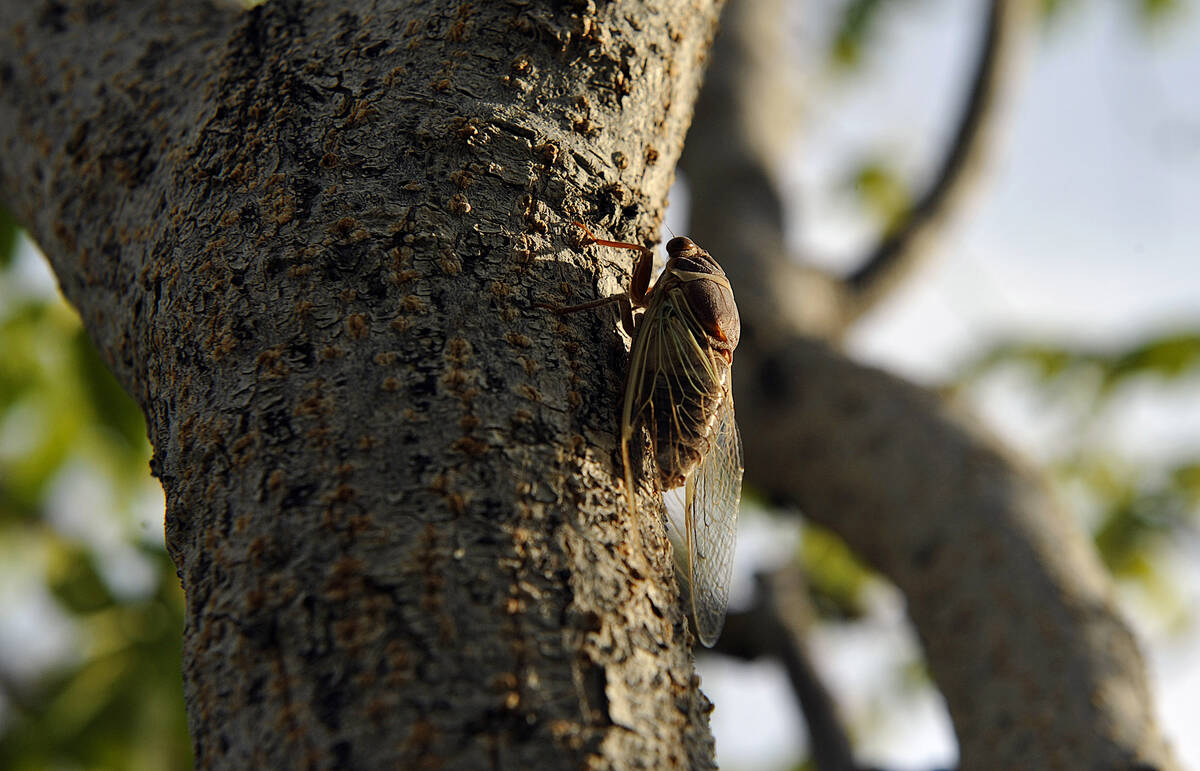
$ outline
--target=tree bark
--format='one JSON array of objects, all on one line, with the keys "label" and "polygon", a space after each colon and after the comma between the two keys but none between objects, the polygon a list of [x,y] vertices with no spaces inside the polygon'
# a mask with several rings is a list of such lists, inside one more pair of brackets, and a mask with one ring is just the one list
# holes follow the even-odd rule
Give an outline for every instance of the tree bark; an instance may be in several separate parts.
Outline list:
[{"label": "tree bark", "polygon": [[[797,511],[836,532],[903,591],[933,676],[945,697],[955,727],[962,769],[1172,769],[1178,766],[1157,725],[1136,641],[1115,608],[1110,581],[1085,533],[1045,487],[1041,479],[952,404],[897,378],[850,361],[826,341],[840,337],[845,319],[836,299],[848,292],[836,279],[796,267],[783,249],[782,204],[772,182],[779,117],[766,111],[779,87],[778,9],[765,2],[734,2],[728,8],[711,75],[700,99],[683,166],[692,190],[693,238],[720,260],[738,294],[744,329],[734,371],[739,418],[745,430],[746,480],[786,510]],[[1022,0],[994,0],[994,14],[1018,15]]]},{"label": "tree bark", "polygon": [[598,314],[566,324],[539,306],[616,292],[629,269],[624,256],[579,247],[572,219],[625,239],[646,240],[656,232],[715,23],[716,2],[612,3],[272,2],[244,12],[202,2],[2,0],[0,12],[0,191],[43,248],[93,339],[146,412],[157,474],[167,497],[167,541],[187,594],[184,688],[199,768],[713,767],[713,748],[659,516],[627,521],[614,448],[624,348],[614,320]]}]

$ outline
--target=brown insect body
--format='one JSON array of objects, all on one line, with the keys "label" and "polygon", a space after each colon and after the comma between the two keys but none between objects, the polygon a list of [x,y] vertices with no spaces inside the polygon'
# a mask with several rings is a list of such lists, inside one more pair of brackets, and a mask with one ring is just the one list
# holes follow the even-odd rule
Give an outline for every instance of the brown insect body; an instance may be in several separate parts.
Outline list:
[{"label": "brown insect body", "polygon": [[[581,223],[577,223],[597,245],[637,250],[642,253],[635,266],[628,293],[562,309],[560,313],[619,302],[623,325],[632,338],[621,420],[621,449],[631,517],[636,517],[634,474],[629,451],[639,426],[647,426],[662,490],[684,487],[685,531],[693,611],[698,638],[708,647],[715,643],[723,624],[731,574],[742,473],[741,445],[733,410],[730,369],[740,334],[740,320],[728,279],[714,258],[686,237],[675,237],[666,244],[669,258],[658,281],[650,288],[653,252],[639,245],[598,239]],[[644,309],[635,323],[633,308]]]},{"label": "brown insect body", "polygon": [[[706,455],[722,402],[728,396],[731,358],[740,336],[740,320],[729,283],[722,269],[708,253],[686,238],[678,237],[667,243],[669,259],[657,283],[649,293],[643,320],[658,326],[653,335],[649,326],[635,330],[631,361],[647,373],[641,380],[641,388],[627,388],[626,426],[632,431],[640,419],[650,426],[653,450],[663,490],[681,487]],[[636,396],[648,387],[650,398],[638,403]],[[644,367],[638,360],[639,349],[645,347]]]}]

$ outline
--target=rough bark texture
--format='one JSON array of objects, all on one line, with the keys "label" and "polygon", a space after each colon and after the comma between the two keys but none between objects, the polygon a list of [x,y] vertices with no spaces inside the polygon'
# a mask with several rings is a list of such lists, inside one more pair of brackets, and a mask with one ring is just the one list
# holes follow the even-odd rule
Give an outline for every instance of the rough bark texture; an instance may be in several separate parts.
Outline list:
[{"label": "rough bark texture", "polygon": [[[836,298],[847,290],[834,280],[794,268],[783,248],[781,205],[770,178],[776,159],[774,117],[764,114],[764,105],[778,102],[778,11],[765,2],[731,4],[700,103],[684,161],[692,192],[693,238],[720,259],[738,295],[744,331],[734,370],[739,419],[745,429],[746,481],[780,503],[832,529],[903,590],[933,675],[946,698],[959,742],[962,769],[1169,769],[1178,767],[1156,726],[1137,644],[1115,609],[1109,580],[1087,537],[1036,476],[966,418],[929,393],[887,374],[853,363],[813,335],[836,338],[841,332]],[[1017,13],[1011,0],[996,0],[998,13]]]},{"label": "rough bark texture", "polygon": [[247,13],[199,2],[3,1],[0,8],[0,191],[46,252],[89,332],[148,415],[156,471],[167,493],[167,541],[188,597],[183,676],[198,765],[203,768],[443,768],[711,767],[712,743],[658,517],[627,521],[613,448],[624,348],[614,320],[601,314],[566,325],[536,305],[617,292],[626,256],[579,248],[570,219],[633,241],[655,234],[715,23],[715,2],[653,3],[270,2]]}]

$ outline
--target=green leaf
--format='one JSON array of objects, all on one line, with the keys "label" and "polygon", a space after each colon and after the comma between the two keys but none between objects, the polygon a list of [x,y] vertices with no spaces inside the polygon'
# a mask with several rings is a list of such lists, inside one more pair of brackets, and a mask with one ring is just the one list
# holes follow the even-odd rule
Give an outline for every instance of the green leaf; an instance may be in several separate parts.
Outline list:
[{"label": "green leaf", "polygon": [[851,68],[860,64],[863,46],[874,31],[880,10],[885,4],[885,0],[850,0],[844,8],[838,29],[835,34],[831,57],[834,63],[845,68]]},{"label": "green leaf", "polygon": [[114,600],[106,584],[97,571],[92,554],[77,546],[69,545],[64,542],[59,549],[54,551],[47,575],[48,587],[55,598],[74,616],[92,613],[113,606]]},{"label": "green leaf", "polygon": [[873,159],[860,164],[852,177],[851,183],[860,201],[884,226],[885,230],[891,230],[899,223],[912,206],[912,199],[910,193],[893,168],[886,162],[880,159]]},{"label": "green leaf", "polygon": [[1059,21],[1069,7],[1078,5],[1077,0],[1041,0],[1040,6],[1041,16],[1043,21],[1051,23]]},{"label": "green leaf", "polygon": [[1111,387],[1131,377],[1149,375],[1167,379],[1174,379],[1195,369],[1200,362],[1200,334],[1189,332],[1161,337],[1113,355],[1106,364],[1106,387]]},{"label": "green leaf", "polygon": [[1155,23],[1164,21],[1173,13],[1180,10],[1183,4],[1175,0],[1132,0],[1135,11],[1144,22]]},{"label": "green leaf", "polygon": [[170,559],[160,550],[142,549],[157,565],[160,578],[157,594],[145,599],[117,604],[82,616],[82,624],[90,632],[86,658],[26,693],[13,719],[0,728],[0,769],[80,768],[113,769],[156,769],[186,771],[192,767],[191,747],[187,732],[180,668],[184,602]]},{"label": "green leaf", "polygon": [[857,618],[864,613],[860,594],[873,575],[853,554],[842,540],[830,531],[807,522],[803,529],[799,557],[807,575],[813,602],[822,615],[840,618]]},{"label": "green leaf", "polygon": [[1097,405],[1112,396],[1117,387],[1133,379],[1146,377],[1164,380],[1174,380],[1200,371],[1200,332],[1182,331],[1167,334],[1138,343],[1126,348],[1106,351],[1040,342],[1012,342],[999,344],[964,368],[959,378],[960,382],[976,380],[1004,366],[1014,364],[1029,368],[1038,378],[1047,383],[1074,376],[1099,376],[1099,388],[1095,396]]},{"label": "green leaf", "polygon": [[1091,356],[1061,347],[1035,343],[1004,344],[995,348],[970,369],[972,376],[976,377],[1001,366],[1014,363],[1027,367],[1042,381],[1052,381],[1081,366],[1091,363]]},{"label": "green leaf", "polygon": [[27,510],[38,506],[47,484],[69,456],[88,420],[79,398],[77,380],[66,365],[69,340],[78,328],[78,319],[62,304],[32,302],[21,306],[0,325],[0,426],[8,446],[0,471],[4,498],[17,510]]},{"label": "green leaf", "polygon": [[36,349],[39,344],[54,344],[42,338],[42,334],[47,310],[44,304],[31,302],[21,304],[0,323],[0,417],[31,389],[36,387],[42,378],[36,357]]},{"label": "green leaf", "polygon": [[1173,490],[1192,506],[1191,514],[1195,515],[1197,506],[1200,506],[1200,461],[1177,465],[1171,472],[1171,483]]},{"label": "green leaf", "polygon": [[1149,563],[1142,557],[1147,533],[1146,523],[1139,518],[1129,499],[1119,502],[1108,510],[1103,523],[1094,536],[1094,540],[1103,560],[1113,574],[1119,576],[1134,577],[1143,576],[1151,569]]}]

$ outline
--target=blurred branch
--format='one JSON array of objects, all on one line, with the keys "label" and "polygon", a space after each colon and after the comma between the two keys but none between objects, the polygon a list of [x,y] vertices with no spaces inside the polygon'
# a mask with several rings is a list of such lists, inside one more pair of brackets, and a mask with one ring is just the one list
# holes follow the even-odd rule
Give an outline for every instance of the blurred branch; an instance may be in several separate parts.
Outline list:
[{"label": "blurred branch", "polygon": [[0,696],[6,704],[7,708],[11,710],[19,717],[23,717],[34,709],[35,701],[28,696],[29,687],[14,678],[0,667]]},{"label": "blurred branch", "polygon": [[836,706],[810,660],[805,642],[814,615],[806,593],[805,579],[798,565],[792,563],[770,574],[760,573],[756,576],[755,604],[747,611],[730,614],[716,652],[747,660],[769,655],[779,659],[784,666],[808,726],[813,763],[818,771],[858,771],[849,739],[839,719]]},{"label": "blurred branch", "polygon": [[927,391],[877,370],[857,364],[811,335],[836,338],[845,324],[836,291],[794,266],[783,245],[781,206],[770,174],[778,159],[779,100],[768,102],[781,77],[780,7],[767,0],[730,3],[685,152],[685,171],[692,182],[692,237],[719,258],[737,292],[743,332],[733,376],[745,446],[746,481],[774,500],[831,529],[901,589],[955,727],[963,769],[1066,767],[1112,769],[1149,765],[1163,770],[1179,767],[1157,726],[1138,644],[1114,607],[1112,585],[1086,535],[1043,485],[1040,477],[954,408]]},{"label": "blurred branch", "polygon": [[961,207],[970,192],[976,188],[990,150],[1003,96],[1015,75],[1022,42],[1029,30],[1028,3],[1023,0],[992,0],[986,16],[986,24],[969,92],[952,139],[929,187],[914,205],[866,256],[847,280],[853,294],[847,324],[860,317],[912,273],[926,255],[953,213]]}]

